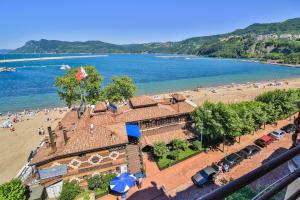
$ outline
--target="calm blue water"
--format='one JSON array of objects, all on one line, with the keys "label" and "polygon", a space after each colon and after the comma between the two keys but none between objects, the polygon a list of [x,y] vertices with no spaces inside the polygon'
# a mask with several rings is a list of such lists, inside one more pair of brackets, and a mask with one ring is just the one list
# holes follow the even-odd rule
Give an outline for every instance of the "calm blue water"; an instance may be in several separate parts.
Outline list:
[{"label": "calm blue water", "polygon": [[[56,60],[30,61],[20,62],[0,63],[0,67],[21,67],[14,73],[0,73],[0,112],[15,111],[26,109],[40,108],[56,106],[60,106],[64,104],[57,97],[55,88],[53,86],[55,76],[64,74],[65,71],[59,69],[61,64],[66,64],[75,67],[87,64],[96,66],[99,71],[104,77],[104,84],[108,83],[111,76],[127,75],[133,78],[137,85],[138,89],[138,94],[150,94],[194,88],[198,86],[207,86],[254,81],[281,79],[300,76],[300,69],[273,65],[222,59],[190,57],[192,59],[186,59],[188,56],[173,58],[162,58],[157,55],[115,54],[110,54],[106,57],[88,58],[79,58]],[[56,56],[67,56],[46,54],[41,55],[27,54],[0,54],[0,60],[7,59]]]}]

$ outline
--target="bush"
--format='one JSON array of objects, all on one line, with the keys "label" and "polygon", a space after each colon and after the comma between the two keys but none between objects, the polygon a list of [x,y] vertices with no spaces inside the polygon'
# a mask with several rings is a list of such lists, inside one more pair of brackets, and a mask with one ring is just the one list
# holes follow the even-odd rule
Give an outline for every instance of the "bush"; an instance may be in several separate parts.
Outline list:
[{"label": "bush", "polygon": [[116,177],[116,174],[112,173],[110,173],[106,175],[95,175],[91,177],[87,180],[88,184],[88,188],[91,190],[99,189],[106,190],[108,191],[109,187],[109,184],[111,180],[115,177]]},{"label": "bush", "polygon": [[88,187],[90,190],[94,190],[95,188],[99,188],[103,183],[102,177],[99,175],[95,175],[91,177],[87,180],[88,186]]},{"label": "bush", "polygon": [[161,142],[162,143],[158,143],[154,145],[154,147],[153,152],[156,157],[161,158],[165,156],[167,154],[168,150],[168,149],[165,143]]},{"label": "bush", "polygon": [[78,183],[79,182],[73,181],[71,182],[64,182],[63,185],[62,190],[60,194],[59,200],[73,200],[81,193],[81,189]]},{"label": "bush", "polygon": [[176,150],[171,152],[170,152],[168,156],[167,157],[172,160],[178,160],[179,158],[179,154],[178,150]]},{"label": "bush", "polygon": [[251,189],[250,187],[246,186],[239,190],[234,193],[226,198],[226,200],[237,200],[235,199],[243,200],[247,200],[252,199],[255,195],[255,194]]},{"label": "bush", "polygon": [[16,179],[12,179],[12,180],[8,182],[1,185],[0,186],[0,200],[25,200],[26,198],[26,189],[25,187],[20,180]]},{"label": "bush", "polygon": [[202,150],[202,142],[197,140],[195,141],[193,141],[191,147],[191,149],[195,151],[199,151]]},{"label": "bush", "polygon": [[171,141],[172,149],[175,150],[182,150],[184,151],[188,149],[188,142],[184,140],[176,139],[175,139]]}]

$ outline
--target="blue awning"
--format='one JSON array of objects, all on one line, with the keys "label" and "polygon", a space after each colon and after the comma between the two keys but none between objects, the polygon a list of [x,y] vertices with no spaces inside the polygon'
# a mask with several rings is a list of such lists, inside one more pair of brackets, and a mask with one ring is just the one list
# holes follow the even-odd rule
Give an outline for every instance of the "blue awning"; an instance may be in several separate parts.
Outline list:
[{"label": "blue awning", "polygon": [[140,130],[138,126],[139,125],[132,124],[126,124],[126,127],[127,135],[130,136],[138,138],[142,137],[141,136]]},{"label": "blue awning", "polygon": [[38,170],[39,175],[41,180],[50,178],[63,175],[67,174],[67,165],[58,165],[60,166],[50,167],[52,168]]}]

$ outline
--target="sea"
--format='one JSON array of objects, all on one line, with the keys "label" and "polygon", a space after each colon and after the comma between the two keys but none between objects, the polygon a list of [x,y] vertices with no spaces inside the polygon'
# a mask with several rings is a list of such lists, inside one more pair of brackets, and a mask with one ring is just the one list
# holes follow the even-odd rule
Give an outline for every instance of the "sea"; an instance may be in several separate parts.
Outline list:
[{"label": "sea", "polygon": [[[62,76],[66,71],[60,69],[61,65],[68,65],[73,68],[85,65],[94,65],[104,78],[103,86],[109,83],[112,76],[120,76],[127,75],[131,77],[136,84],[138,89],[137,94],[154,94],[177,91],[201,87],[205,87],[236,83],[256,82],[264,80],[273,80],[300,77],[300,69],[290,67],[253,62],[237,59],[224,59],[192,56],[186,55],[150,54],[107,54],[95,57],[79,57],[82,56],[88,56],[91,54],[0,54],[0,67],[13,67],[17,68],[17,72],[4,73],[0,73],[0,113],[12,112],[35,109],[42,109],[52,107],[65,106],[56,93],[56,88],[53,86],[56,76]],[[59,59],[44,60],[22,61],[22,59],[31,58],[43,58],[45,57],[58,57]],[[13,62],[7,62],[12,59],[16,60]],[[68,56],[73,56],[73,58],[64,58]]]}]

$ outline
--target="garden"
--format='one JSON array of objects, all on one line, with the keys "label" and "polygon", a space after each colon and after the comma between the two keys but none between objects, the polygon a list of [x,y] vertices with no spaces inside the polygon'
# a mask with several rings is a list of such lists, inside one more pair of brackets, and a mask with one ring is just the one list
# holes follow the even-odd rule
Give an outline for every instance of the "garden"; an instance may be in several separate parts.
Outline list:
[{"label": "garden", "polygon": [[82,190],[79,185],[79,183],[75,181],[69,182],[64,182],[62,190],[60,195],[59,200],[73,200],[80,197],[84,199],[85,200],[89,200],[90,198],[89,197],[90,193],[94,193],[96,199],[101,197],[109,193],[109,185],[111,180],[115,177],[116,177],[116,174],[112,173],[108,173],[110,174],[102,175],[95,175],[87,179],[88,187],[88,189]]},{"label": "garden", "polygon": [[160,169],[164,169],[175,164],[188,158],[201,152],[202,150],[202,146],[201,142],[197,140],[190,143],[190,142],[183,140],[177,139],[173,139],[170,144],[160,143],[155,144],[153,148],[153,152],[155,159],[156,157],[157,164]]}]

